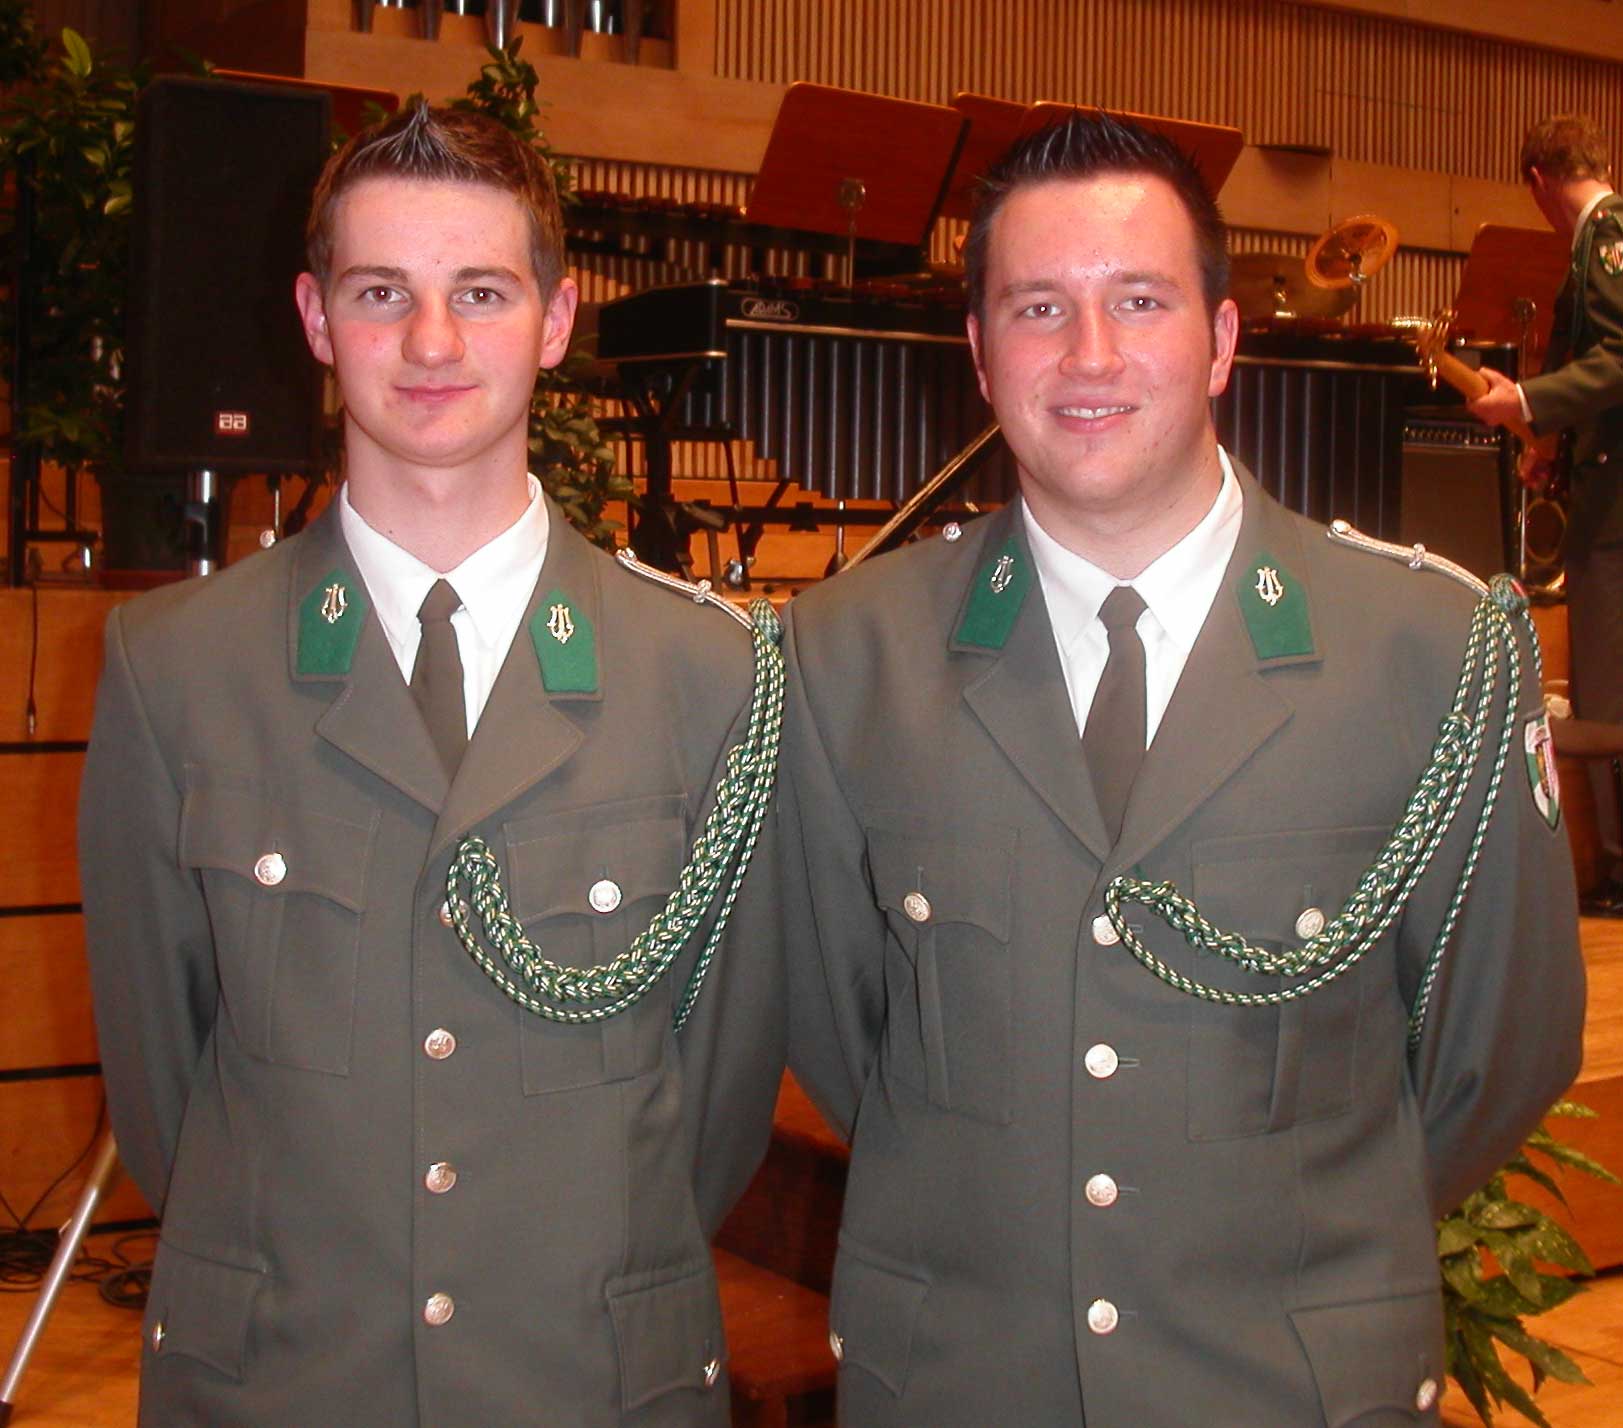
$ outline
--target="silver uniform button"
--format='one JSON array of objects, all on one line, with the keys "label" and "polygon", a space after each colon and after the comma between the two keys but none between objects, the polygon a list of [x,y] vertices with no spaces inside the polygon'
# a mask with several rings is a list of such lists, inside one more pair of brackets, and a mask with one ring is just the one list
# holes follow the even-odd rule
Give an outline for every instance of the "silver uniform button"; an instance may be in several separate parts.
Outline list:
[{"label": "silver uniform button", "polygon": [[453,1165],[447,1162],[435,1162],[429,1166],[424,1178],[425,1187],[433,1194],[445,1194],[457,1183],[457,1173]]},{"label": "silver uniform button", "polygon": [[445,1028],[436,1028],[425,1037],[423,1047],[425,1053],[430,1059],[443,1060],[453,1055],[457,1045],[455,1036]]},{"label": "silver uniform button", "polygon": [[166,1336],[166,1326],[161,1319],[154,1323],[150,1336],[151,1346],[154,1352],[160,1352]]},{"label": "silver uniform button", "polygon": [[918,924],[930,920],[932,909],[929,900],[922,892],[914,891],[905,895],[903,899],[903,910],[908,918]]},{"label": "silver uniform button", "polygon": [[1089,1306],[1087,1312],[1087,1322],[1090,1330],[1096,1334],[1103,1335],[1113,1332],[1119,1324],[1119,1312],[1112,1302],[1101,1298],[1093,1301]]},{"label": "silver uniform button", "polygon": [[1089,1047],[1084,1056],[1084,1065],[1089,1074],[1097,1079],[1105,1079],[1115,1074],[1119,1064],[1119,1055],[1109,1044],[1099,1043]]},{"label": "silver uniform button", "polygon": [[1110,1175],[1103,1173],[1098,1173],[1089,1178],[1085,1186],[1085,1195],[1091,1205],[1102,1208],[1112,1206],[1118,1198],[1118,1185]]},{"label": "silver uniform button", "polygon": [[831,1330],[828,1337],[829,1346],[836,1363],[843,1362],[844,1353],[843,1338],[837,1331]]},{"label": "silver uniform button", "polygon": [[452,907],[448,899],[441,903],[438,914],[441,924],[446,927],[451,927],[453,923]]},{"label": "silver uniform button", "polygon": [[451,1296],[442,1292],[436,1292],[427,1298],[422,1312],[425,1322],[431,1326],[438,1327],[449,1321],[455,1312],[454,1301]]},{"label": "silver uniform button", "polygon": [[1598,464],[1605,464],[1608,460],[1608,452],[1602,451],[1597,453],[1595,459]]},{"label": "silver uniform button", "polygon": [[588,901],[593,910],[601,914],[607,914],[614,911],[621,905],[623,894],[618,884],[611,879],[603,878],[593,884],[588,893]]},{"label": "silver uniform button", "polygon": [[960,523],[952,521],[943,526],[942,535],[947,542],[955,542],[961,538],[963,532]]},{"label": "silver uniform button", "polygon": [[1418,1411],[1425,1412],[1432,1408],[1437,1401],[1439,1393],[1438,1384],[1434,1378],[1428,1377],[1423,1379],[1417,1388],[1415,1396],[1415,1406]]},{"label": "silver uniform button", "polygon": [[703,1371],[704,1384],[707,1389],[713,1387],[719,1379],[721,1367],[719,1359],[713,1358],[705,1364]]},{"label": "silver uniform button", "polygon": [[1107,914],[1101,913],[1092,922],[1092,937],[1096,944],[1102,946],[1109,946],[1117,944],[1120,940],[1119,935],[1110,920]]},{"label": "silver uniform button", "polygon": [[259,857],[254,866],[254,875],[257,881],[268,887],[276,886],[284,880],[287,870],[286,860],[280,852],[270,852]]},{"label": "silver uniform button", "polygon": [[1319,907],[1309,907],[1300,913],[1294,924],[1296,935],[1305,940],[1314,938],[1323,931],[1326,925],[1326,917]]}]

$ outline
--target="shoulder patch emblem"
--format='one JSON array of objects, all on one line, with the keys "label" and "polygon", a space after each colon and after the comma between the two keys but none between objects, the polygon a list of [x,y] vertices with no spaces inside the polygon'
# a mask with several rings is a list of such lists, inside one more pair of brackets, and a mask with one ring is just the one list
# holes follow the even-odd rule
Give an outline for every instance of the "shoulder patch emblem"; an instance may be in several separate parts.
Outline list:
[{"label": "shoulder patch emblem", "polygon": [[1623,272],[1623,238],[1597,245],[1597,251],[1602,268],[1608,276],[1617,276]]},{"label": "shoulder patch emblem", "polygon": [[1560,816],[1560,792],[1554,744],[1547,716],[1542,713],[1525,721],[1523,742],[1529,788],[1535,806],[1550,828],[1557,828]]},{"label": "shoulder patch emblem", "polygon": [[297,673],[302,676],[342,676],[348,674],[369,605],[363,588],[336,568],[309,591],[299,606]]},{"label": "shoulder patch emblem", "polygon": [[1270,555],[1263,553],[1243,571],[1236,584],[1236,592],[1247,631],[1257,658],[1261,661],[1312,655],[1315,649],[1306,594],[1295,577]]},{"label": "shoulder patch emblem", "polygon": [[550,693],[596,694],[600,685],[593,624],[563,590],[553,589],[540,603],[530,622],[529,629],[545,689]]},{"label": "shoulder patch emblem", "polygon": [[1009,637],[1034,578],[1033,563],[1022,555],[1017,540],[1011,536],[1001,548],[991,553],[976,576],[955,634],[958,643],[988,650],[1001,650]]}]

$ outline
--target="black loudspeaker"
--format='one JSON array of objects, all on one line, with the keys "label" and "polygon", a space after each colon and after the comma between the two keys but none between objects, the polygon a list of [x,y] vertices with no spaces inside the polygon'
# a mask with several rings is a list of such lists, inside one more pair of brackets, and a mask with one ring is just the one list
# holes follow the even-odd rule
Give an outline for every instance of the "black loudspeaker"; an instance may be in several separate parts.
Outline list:
[{"label": "black loudspeaker", "polygon": [[127,458],[132,471],[207,469],[228,473],[312,470],[319,459],[322,372],[305,345],[293,297],[293,281],[304,267],[303,231],[310,195],[329,148],[331,98],[326,93],[167,76],[154,81],[142,95],[137,112],[131,283],[127,340]]},{"label": "black loudspeaker", "polygon": [[1511,480],[1506,449],[1500,433],[1466,416],[1428,418],[1411,414],[1404,420],[1399,542],[1406,545],[1420,543],[1432,552],[1458,563],[1484,579],[1515,568],[1507,487]]}]

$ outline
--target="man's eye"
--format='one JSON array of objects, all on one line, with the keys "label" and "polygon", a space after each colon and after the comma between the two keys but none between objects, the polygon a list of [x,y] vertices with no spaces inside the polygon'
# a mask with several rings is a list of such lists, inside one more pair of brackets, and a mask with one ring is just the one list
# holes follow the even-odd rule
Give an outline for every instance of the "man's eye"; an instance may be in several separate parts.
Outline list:
[{"label": "man's eye", "polygon": [[385,304],[396,298],[395,290],[387,286],[375,285],[365,289],[361,295],[363,302],[374,304]]},{"label": "man's eye", "polygon": [[1051,317],[1057,314],[1058,308],[1056,304],[1048,301],[1040,301],[1028,305],[1020,311],[1020,316],[1041,319]]},{"label": "man's eye", "polygon": [[1149,312],[1157,310],[1161,306],[1157,299],[1143,294],[1129,296],[1122,305],[1124,309],[1130,312]]},{"label": "man's eye", "polygon": [[502,295],[495,290],[486,288],[474,288],[464,294],[463,300],[473,306],[485,306],[492,305],[500,301]]}]

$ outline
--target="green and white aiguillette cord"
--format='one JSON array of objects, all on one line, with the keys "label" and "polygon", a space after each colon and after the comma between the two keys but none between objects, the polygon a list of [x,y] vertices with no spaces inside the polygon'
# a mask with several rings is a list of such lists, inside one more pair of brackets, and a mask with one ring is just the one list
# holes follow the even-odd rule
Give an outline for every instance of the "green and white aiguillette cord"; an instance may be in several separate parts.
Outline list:
[{"label": "green and white aiguillette cord", "polygon": [[[1395,546],[1368,538],[1339,521],[1331,529],[1331,539],[1411,564],[1439,570],[1480,591],[1452,704],[1442,722],[1427,765],[1394,830],[1338,914],[1318,934],[1300,946],[1271,951],[1248,944],[1242,936],[1215,928],[1172,884],[1117,877],[1105,891],[1105,910],[1125,949],[1166,984],[1201,999],[1236,1007],[1275,1006],[1309,995],[1351,969],[1397,920],[1453,825],[1486,746],[1496,707],[1500,714],[1490,770],[1476,824],[1452,898],[1441,921],[1410,1011],[1408,1041],[1411,1054],[1419,1046],[1429,1002],[1449,941],[1473,881],[1513,741],[1521,686],[1518,622],[1529,631],[1536,683],[1542,688],[1541,658],[1524,591],[1509,575],[1499,575],[1487,586],[1462,568],[1416,547]],[[1275,991],[1247,993],[1219,989],[1182,975],[1151,952],[1125,918],[1127,906],[1139,904],[1176,931],[1197,951],[1219,956],[1261,977],[1307,978]]]},{"label": "green and white aiguillette cord", "polygon": [[[747,616],[710,592],[708,582],[691,585],[640,566],[627,552],[620,552],[621,561],[640,575],[726,610],[751,630],[754,652],[754,679],[747,727],[742,741],[729,751],[711,810],[675,890],[629,947],[606,965],[570,968],[548,959],[511,914],[495,857],[483,839],[469,836],[459,847],[446,880],[453,927],[467,952],[508,997],[531,1012],[552,1021],[574,1024],[596,1023],[629,1009],[653,988],[709,917],[710,931],[673,1010],[673,1025],[680,1030],[694,1007],[752,857],[775,783],[784,704],[784,666],[779,618],[768,600],[754,600]],[[494,954],[482,944],[472,926],[475,915]]]}]

